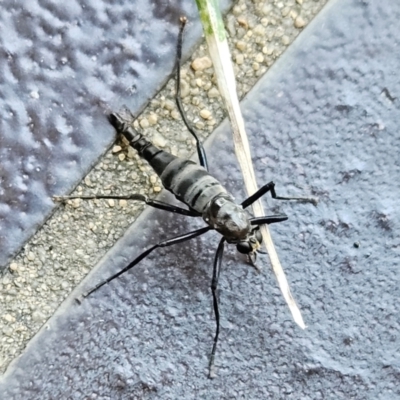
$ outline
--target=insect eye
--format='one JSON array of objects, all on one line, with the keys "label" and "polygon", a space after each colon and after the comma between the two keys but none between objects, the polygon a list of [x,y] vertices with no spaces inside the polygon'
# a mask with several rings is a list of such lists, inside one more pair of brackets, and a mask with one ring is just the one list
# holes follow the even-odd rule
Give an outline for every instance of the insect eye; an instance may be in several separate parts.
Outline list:
[{"label": "insect eye", "polygon": [[240,242],[237,244],[237,248],[238,252],[242,253],[243,254],[247,254],[251,252],[252,250],[252,248],[248,242]]}]

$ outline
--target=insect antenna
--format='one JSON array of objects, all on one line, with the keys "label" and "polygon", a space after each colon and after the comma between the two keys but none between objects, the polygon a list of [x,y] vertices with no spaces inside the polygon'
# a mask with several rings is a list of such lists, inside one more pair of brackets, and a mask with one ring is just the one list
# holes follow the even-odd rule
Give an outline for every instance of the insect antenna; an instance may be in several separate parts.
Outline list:
[{"label": "insect antenna", "polygon": [[181,17],[180,20],[181,23],[179,32],[177,45],[176,64],[176,89],[175,100],[180,113],[185,124],[190,133],[192,134],[196,141],[196,147],[201,167],[202,165],[208,172],[208,166],[206,154],[201,142],[198,136],[188,120],[185,112],[183,106],[181,99],[181,92],[180,81],[182,49],[183,35],[183,31],[187,21],[187,17]]}]

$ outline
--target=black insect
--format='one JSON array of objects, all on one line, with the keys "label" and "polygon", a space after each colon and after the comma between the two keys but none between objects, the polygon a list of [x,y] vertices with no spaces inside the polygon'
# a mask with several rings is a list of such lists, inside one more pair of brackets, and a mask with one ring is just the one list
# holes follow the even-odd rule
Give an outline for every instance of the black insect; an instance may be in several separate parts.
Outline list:
[{"label": "black insect", "polygon": [[200,165],[190,160],[179,158],[155,146],[145,138],[132,127],[133,118],[128,110],[110,115],[110,121],[119,133],[125,137],[133,148],[137,150],[138,154],[148,162],[160,178],[164,187],[175,195],[178,200],[187,205],[187,209],[155,200],[148,199],[145,195],[135,194],[124,196],[101,195],[91,196],[70,196],[57,198],[58,200],[73,199],[122,199],[142,201],[152,207],[179,214],[192,217],[202,217],[207,226],[158,243],[145,251],[122,270],[97,285],[82,295],[83,299],[135,266],[157,248],[170,246],[192,239],[214,229],[222,235],[215,255],[211,288],[213,299],[213,305],[216,321],[216,330],[209,365],[209,377],[215,377],[214,362],[220,328],[220,317],[217,290],[221,264],[225,242],[236,245],[238,251],[248,255],[250,263],[255,267],[256,253],[260,247],[262,241],[259,225],[285,221],[289,218],[284,214],[278,214],[261,217],[253,217],[245,210],[268,191],[274,199],[285,200],[297,200],[315,203],[315,199],[303,198],[280,197],[276,195],[273,182],[269,182],[240,204],[235,203],[234,199],[216,178],[208,172],[208,165],[205,151],[198,137],[188,121],[182,106],[180,94],[180,68],[183,30],[186,22],[186,18],[181,18],[181,25],[178,38],[176,62],[177,66],[176,93],[176,102],[181,115],[186,126],[195,139]]}]

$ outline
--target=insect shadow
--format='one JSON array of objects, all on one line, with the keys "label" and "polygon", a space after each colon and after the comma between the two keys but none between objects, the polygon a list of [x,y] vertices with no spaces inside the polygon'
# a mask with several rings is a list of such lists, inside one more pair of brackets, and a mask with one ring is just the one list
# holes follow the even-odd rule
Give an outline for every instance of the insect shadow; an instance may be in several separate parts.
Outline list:
[{"label": "insect shadow", "polygon": [[246,209],[268,192],[276,200],[294,200],[316,204],[316,200],[312,198],[286,197],[276,196],[275,185],[272,181],[263,186],[255,193],[239,204],[235,203],[233,196],[225,189],[221,183],[208,172],[208,165],[206,153],[195,131],[188,120],[182,105],[180,85],[180,70],[182,51],[182,43],[183,31],[187,20],[182,16],[177,45],[176,64],[176,103],[185,125],[195,139],[199,163],[186,159],[179,158],[167,152],[156,147],[133,128],[134,117],[127,108],[110,115],[109,120],[118,132],[123,135],[140,156],[148,162],[160,179],[164,187],[173,194],[181,202],[187,206],[186,208],[151,199],[144,195],[136,193],[124,196],[103,195],[85,196],[64,196],[54,197],[59,201],[64,201],[70,199],[119,199],[141,201],[152,207],[189,217],[202,218],[206,224],[205,227],[162,241],[149,248],[137,257],[124,268],[95,286],[81,295],[80,301],[134,267],[156,249],[170,246],[187,241],[202,235],[211,230],[215,230],[222,235],[214,259],[211,286],[213,306],[216,322],[216,329],[209,364],[209,378],[215,378],[215,357],[220,329],[220,323],[219,300],[217,291],[225,243],[234,244],[239,252],[247,255],[251,265],[256,267],[256,255],[260,250],[262,240],[261,233],[259,229],[260,225],[282,222],[289,218],[284,214],[277,214],[260,217],[252,217]]}]

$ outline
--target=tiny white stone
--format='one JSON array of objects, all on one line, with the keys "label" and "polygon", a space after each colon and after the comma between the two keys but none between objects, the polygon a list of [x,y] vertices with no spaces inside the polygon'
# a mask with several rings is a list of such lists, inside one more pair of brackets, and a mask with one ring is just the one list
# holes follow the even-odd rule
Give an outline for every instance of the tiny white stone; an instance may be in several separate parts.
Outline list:
[{"label": "tiny white stone", "polygon": [[219,93],[218,89],[214,87],[212,87],[208,92],[208,97],[210,98],[214,98],[219,97],[220,94]]},{"label": "tiny white stone", "polygon": [[238,54],[237,56],[236,54],[236,58],[235,60],[238,65],[239,65],[243,64],[244,60],[244,56],[242,54]]},{"label": "tiny white stone", "polygon": [[141,119],[139,123],[142,128],[146,128],[150,126],[148,125],[150,125],[148,119],[146,118],[142,118],[144,119]]},{"label": "tiny white stone", "polygon": [[153,113],[151,113],[148,118],[148,121],[150,125],[155,125],[157,123],[158,119],[158,118],[157,114]]},{"label": "tiny white stone", "polygon": [[18,264],[16,263],[11,263],[9,267],[11,271],[12,271],[14,272],[18,270]]},{"label": "tiny white stone", "polygon": [[304,27],[306,24],[306,22],[304,20],[301,16],[299,16],[295,19],[294,24],[294,26],[299,29]]},{"label": "tiny white stone", "polygon": [[171,100],[166,100],[164,103],[164,108],[170,111],[174,109],[175,107],[175,103]]},{"label": "tiny white stone", "polygon": [[237,47],[240,51],[244,51],[245,50],[247,46],[246,42],[245,42],[241,40],[236,43],[236,49]]},{"label": "tiny white stone", "polygon": [[156,147],[160,147],[162,148],[166,146],[167,142],[167,141],[161,134],[157,133],[153,136],[152,142]]},{"label": "tiny white stone", "polygon": [[200,112],[200,116],[204,119],[207,119],[211,117],[211,113],[210,111],[206,109],[202,109]]}]

